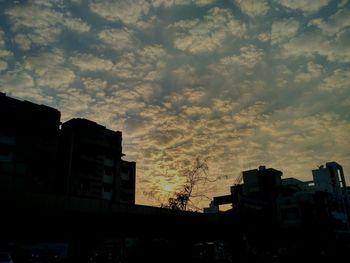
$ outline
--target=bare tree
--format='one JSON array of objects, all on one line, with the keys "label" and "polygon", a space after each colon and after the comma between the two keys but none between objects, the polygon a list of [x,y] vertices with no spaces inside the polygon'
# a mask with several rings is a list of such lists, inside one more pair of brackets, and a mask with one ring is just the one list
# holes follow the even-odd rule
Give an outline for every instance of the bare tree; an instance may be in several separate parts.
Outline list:
[{"label": "bare tree", "polygon": [[182,190],[177,192],[175,192],[173,196],[169,198],[167,203],[161,205],[161,207],[166,208],[177,210],[199,210],[199,208],[193,203],[193,199],[200,197],[208,198],[200,189],[208,182],[213,182],[217,180],[210,180],[208,174],[209,169],[207,163],[208,158],[202,159],[198,157],[195,160],[193,167],[190,168],[183,171],[183,174],[186,178],[186,180]]}]

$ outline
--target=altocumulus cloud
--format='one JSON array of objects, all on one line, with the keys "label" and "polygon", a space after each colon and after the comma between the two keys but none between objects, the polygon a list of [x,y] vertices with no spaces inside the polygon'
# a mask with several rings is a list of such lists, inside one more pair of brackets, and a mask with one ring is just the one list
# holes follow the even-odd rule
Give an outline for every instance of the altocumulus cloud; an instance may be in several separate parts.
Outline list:
[{"label": "altocumulus cloud", "polygon": [[[18,98],[46,104],[61,110],[63,121],[76,117],[88,118],[112,129],[123,131],[123,147],[128,159],[137,161],[137,204],[160,204],[183,184],[182,171],[190,166],[195,157],[208,158],[209,176],[217,180],[206,194],[210,197],[226,193],[240,171],[265,165],[282,170],[286,176],[294,176],[301,179],[311,179],[311,170],[324,162],[335,160],[344,166],[346,177],[350,180],[350,145],[347,137],[350,131],[350,118],[348,109],[350,105],[350,9],[348,0],[280,0],[229,0],[110,0],[73,1],[63,0],[30,0],[14,2],[0,0],[0,90]],[[197,200],[199,206],[207,206],[207,200]]]}]

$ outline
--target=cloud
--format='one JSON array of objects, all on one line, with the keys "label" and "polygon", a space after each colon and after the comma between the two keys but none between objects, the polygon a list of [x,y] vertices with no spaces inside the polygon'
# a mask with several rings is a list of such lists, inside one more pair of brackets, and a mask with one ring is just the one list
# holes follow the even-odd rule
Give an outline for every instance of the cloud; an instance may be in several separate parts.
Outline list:
[{"label": "cloud", "polygon": [[190,118],[205,117],[209,116],[211,113],[211,109],[207,107],[193,106],[184,106],[183,105],[182,110],[186,116],[187,115]]},{"label": "cloud", "polygon": [[152,6],[157,8],[161,6],[167,8],[173,7],[176,6],[180,6],[193,5],[201,7],[203,6],[212,5],[219,1],[220,0],[151,0],[151,2]]},{"label": "cloud", "polygon": [[7,62],[2,60],[0,60],[0,72],[6,70],[8,66]]},{"label": "cloud", "polygon": [[338,5],[339,8],[341,8],[345,6],[348,2],[350,0],[341,0]]},{"label": "cloud", "polygon": [[18,72],[8,71],[1,77],[0,84],[0,89],[4,92],[6,92],[8,96],[13,96],[26,99],[34,102],[41,103],[48,103],[52,102],[52,97],[44,95],[41,89],[38,89],[35,85],[34,78],[26,72],[20,71]]},{"label": "cloud", "polygon": [[192,3],[193,1],[195,5],[200,6],[204,6],[211,5],[219,1],[220,0],[192,0]]},{"label": "cloud", "polygon": [[198,19],[192,20],[181,20],[170,26],[171,29],[175,30],[174,46],[178,49],[192,53],[212,52],[221,48],[225,39],[230,36],[238,37],[238,38],[242,37],[246,30],[245,25],[241,22],[234,18],[229,10],[215,7],[209,10],[207,14],[202,21]]},{"label": "cloud", "polygon": [[141,49],[133,52],[124,53],[118,61],[117,60],[111,71],[111,74],[117,77],[122,79],[135,80],[154,81],[162,77],[162,73],[165,67],[165,63],[164,62],[167,58],[169,56],[163,47],[159,45],[155,45],[151,46],[145,46]]},{"label": "cloud", "polygon": [[56,41],[63,29],[68,28],[80,32],[84,32],[89,31],[90,27],[87,23],[78,18],[73,18],[69,13],[61,13],[57,11],[50,2],[49,2],[31,1],[24,5],[17,5],[4,11],[7,16],[8,16],[11,23],[11,30],[16,34],[15,41],[19,46],[19,48],[25,51],[30,49],[34,46],[46,46]]},{"label": "cloud", "polygon": [[12,23],[11,26],[14,31],[17,31],[22,29],[33,28],[37,34],[42,35],[41,30],[47,31],[47,29],[55,29],[55,27],[60,21],[63,17],[63,14],[56,12],[52,10],[47,7],[33,3],[29,3],[26,5],[18,5],[6,10],[4,14],[8,15]]},{"label": "cloud", "polygon": [[56,99],[58,102],[58,107],[64,110],[61,117],[63,121],[65,121],[72,118],[76,118],[77,116],[82,117],[87,117],[90,108],[96,100],[89,95],[82,93],[81,90],[70,87],[70,88],[64,90],[64,92],[61,92],[56,95]]},{"label": "cloud", "polygon": [[[327,160],[335,158],[340,160],[346,151],[347,144],[343,147],[341,140],[346,141],[344,131],[349,130],[349,123],[340,119],[339,115],[332,113],[323,112],[307,116],[295,116],[293,112],[306,112],[303,107],[294,107],[283,109],[285,118],[274,119],[273,116],[270,122],[272,126],[263,126],[261,132],[261,139],[265,138],[266,141],[270,142],[266,147],[266,153],[271,154],[269,157],[270,162],[278,164],[284,167],[284,171],[286,175],[292,175],[297,174],[301,177],[307,177],[302,174],[308,174],[308,179],[312,176],[309,171],[304,171],[294,164],[302,165],[306,165],[323,163]],[[282,152],[289,153],[280,159],[272,156],[279,156]],[[342,154],[338,153],[334,145],[340,145]],[[293,171],[290,167],[293,167],[297,170]],[[287,160],[292,158],[292,162]]]},{"label": "cloud", "polygon": [[261,41],[264,42],[270,41],[271,37],[271,34],[267,32],[262,32],[264,33],[260,33],[257,38]]},{"label": "cloud", "polygon": [[324,43],[324,39],[322,35],[314,31],[313,32],[301,34],[294,38],[293,38],[288,42],[282,45],[283,51],[285,56],[311,56],[318,53],[325,54],[327,54],[329,43]]},{"label": "cloud", "polygon": [[30,36],[25,34],[16,34],[15,38],[15,42],[21,50],[26,51],[30,50],[32,45],[32,41]]},{"label": "cloud", "polygon": [[139,95],[142,100],[143,101],[148,102],[154,98],[156,93],[159,91],[159,88],[157,84],[153,83],[146,83],[148,82],[137,85],[132,89]]},{"label": "cloud", "polygon": [[134,118],[130,117],[125,120],[125,129],[127,130],[135,136],[140,136],[148,133],[149,132],[150,132],[147,122],[143,119],[138,118]]},{"label": "cloud", "polygon": [[[7,58],[12,56],[13,54],[12,52],[6,49],[6,43],[7,39],[5,33],[5,32],[0,29],[0,58]],[[0,60],[2,61],[1,64],[3,66],[0,66],[2,69],[3,70],[7,68],[7,64],[4,60]]]},{"label": "cloud", "polygon": [[13,56],[13,53],[12,52],[8,50],[0,49],[0,58],[5,58]]},{"label": "cloud", "polygon": [[60,49],[54,49],[49,52],[44,52],[33,55],[26,58],[23,62],[23,68],[29,72],[33,72],[33,76],[35,77],[36,84],[40,86],[52,89],[61,88],[66,88],[74,81],[76,76],[74,72],[64,65],[65,59],[64,51]]},{"label": "cloud", "polygon": [[0,48],[4,48],[5,46],[5,32],[0,29]]},{"label": "cloud", "polygon": [[168,8],[170,7],[177,6],[190,5],[192,1],[193,0],[151,0],[151,2],[152,6],[157,8],[161,6]]},{"label": "cloud", "polygon": [[266,14],[268,12],[269,8],[268,4],[266,0],[236,0],[235,2],[241,10],[244,13],[251,17],[261,16]]},{"label": "cloud", "polygon": [[128,28],[124,28],[122,29],[107,29],[102,31],[98,34],[99,38],[100,39],[110,47],[113,49],[118,50],[127,50],[135,48],[136,43],[137,41],[135,37],[134,38],[133,33],[132,31],[127,29]]},{"label": "cloud", "polygon": [[286,19],[281,21],[273,22],[271,32],[271,40],[272,44],[276,44],[287,40],[295,36],[298,31],[299,27],[299,23],[297,20],[291,19]]},{"label": "cloud", "polygon": [[72,57],[69,60],[73,65],[77,67],[82,71],[106,71],[110,70],[113,66],[113,62],[110,60],[97,57],[91,54],[77,54]]},{"label": "cloud", "polygon": [[189,103],[194,104],[200,103],[206,100],[208,96],[207,91],[206,92],[204,88],[198,88],[196,89],[192,88],[188,88],[184,90],[184,97]]},{"label": "cloud", "polygon": [[[54,49],[43,53],[37,52],[37,53],[27,57],[23,57],[17,64],[17,69],[13,72],[22,72],[20,73],[14,73],[6,76],[9,81],[12,77],[18,75],[20,79],[27,80],[29,87],[32,87],[33,93],[37,94],[41,94],[43,90],[49,90],[49,89],[55,93],[55,89],[60,88],[66,88],[74,81],[75,77],[75,73],[64,65],[64,52],[59,49]],[[36,98],[37,102],[42,99]]]},{"label": "cloud", "polygon": [[267,103],[258,101],[257,101],[252,105],[251,105],[246,108],[245,108],[238,113],[233,116],[233,120],[240,126],[247,127],[251,127],[260,126],[264,121],[266,118],[264,114],[264,112],[267,106]]},{"label": "cloud", "polygon": [[326,20],[320,18],[312,20],[309,24],[311,25],[315,25],[321,29],[326,35],[331,36],[340,32],[344,29],[350,26],[350,10],[348,9],[339,9],[335,14],[331,16]]},{"label": "cloud", "polygon": [[[286,177],[298,174],[298,178],[311,179],[311,170],[303,170],[312,163],[320,163],[329,159],[328,155],[333,153],[325,149],[334,144],[339,144],[341,140],[346,140],[346,132],[349,128],[349,124],[339,121],[339,116],[321,113],[316,116],[305,116],[306,111],[302,108],[283,108],[283,112],[277,111],[267,114],[269,103],[259,102],[253,104],[240,110],[230,108],[231,100],[216,100],[216,105],[225,105],[220,118],[210,120],[210,110],[199,107],[185,107],[186,117],[177,116],[170,112],[165,112],[158,109],[148,114],[149,118],[153,117],[158,126],[148,127],[148,132],[143,135],[141,141],[146,142],[139,148],[141,159],[140,164],[152,161],[152,167],[145,167],[139,178],[143,183],[140,190],[149,188],[153,190],[158,200],[166,197],[167,193],[163,189],[163,185],[150,181],[144,181],[140,178],[153,178],[158,182],[162,181],[168,171],[178,178],[181,173],[181,165],[190,164],[194,156],[209,156],[210,176],[225,176],[232,181],[240,171],[255,168],[259,165],[263,164],[283,170]],[[135,120],[138,132],[145,128],[143,120]],[[214,195],[224,190],[217,186],[211,191]],[[330,138],[329,142],[320,143],[323,138]],[[207,114],[206,118],[196,118],[196,114],[203,117]],[[324,129],[325,125],[333,129]],[[323,154],[317,154],[321,149]],[[341,155],[337,154],[337,161]],[[332,138],[335,133],[337,138]],[[342,152],[346,151],[344,146]]]},{"label": "cloud", "polygon": [[175,85],[181,87],[187,87],[185,86],[193,87],[197,85],[198,85],[198,73],[196,68],[195,65],[191,65],[186,63],[187,64],[182,64],[176,68],[171,70],[170,73],[171,78]]},{"label": "cloud", "polygon": [[60,49],[53,49],[52,51],[48,52],[37,53],[37,54],[27,57],[24,62],[24,68],[29,71],[33,71],[37,74],[40,75],[44,74],[47,70],[55,68],[56,66],[63,65],[65,60],[64,53],[64,51]]},{"label": "cloud", "polygon": [[318,55],[325,56],[328,60],[332,62],[336,62],[345,63],[350,62],[350,32],[344,30],[331,39],[329,39],[325,36],[319,31],[313,31],[304,33],[297,36],[293,38],[288,42],[282,45],[282,55],[287,57],[292,56],[299,56],[312,57]]},{"label": "cloud", "polygon": [[[123,131],[123,148],[127,159],[137,161],[137,203],[159,205],[160,200],[164,202],[171,192],[183,184],[182,171],[191,165],[194,157],[209,157],[209,175],[219,180],[208,193],[210,197],[228,193],[230,185],[241,171],[264,165],[282,170],[288,176],[312,180],[311,169],[327,161],[335,160],[346,166],[350,157],[348,138],[349,131],[348,110],[350,103],[348,98],[350,50],[349,11],[344,0],[334,1],[326,7],[326,1],[261,1],[169,0],[118,0],[85,1],[27,0],[14,4],[8,3],[0,18],[4,20],[0,32],[0,90],[12,96],[55,107],[62,112],[62,122],[74,117],[88,118],[110,129]],[[159,199],[154,201],[142,193],[149,189]],[[208,205],[206,201],[199,206]]]},{"label": "cloud", "polygon": [[238,103],[232,102],[231,100],[227,99],[219,99],[215,98],[217,99],[213,99],[213,106],[214,110],[219,112],[223,114],[229,114],[234,112],[238,106]]},{"label": "cloud", "polygon": [[264,54],[262,50],[252,45],[248,45],[250,46],[244,46],[240,48],[240,55],[236,56],[231,56],[225,57],[220,59],[220,63],[225,66],[244,66],[248,68],[252,68],[262,60]]},{"label": "cloud", "polygon": [[27,73],[23,72],[7,72],[4,76],[3,74],[3,79],[2,84],[3,82],[3,87],[6,87],[6,89],[17,89],[21,87],[23,87],[23,89],[34,87],[34,81],[32,77]]},{"label": "cloud", "polygon": [[54,88],[67,88],[74,80],[76,76],[75,76],[74,72],[67,68],[63,67],[57,67],[50,69],[41,75],[37,77],[37,84],[40,86],[56,89]]},{"label": "cloud", "polygon": [[109,1],[99,0],[92,0],[89,5],[91,11],[109,21],[120,21],[126,24],[134,24],[141,20],[143,16],[147,15],[150,9],[150,5],[147,1],[141,0],[132,0],[128,1],[120,0],[113,0]]},{"label": "cloud", "polygon": [[316,0],[318,1],[310,0],[302,0],[304,1],[296,0],[281,0],[279,1],[275,1],[277,2],[283,6],[291,9],[298,10],[299,10],[310,13],[319,11],[322,7],[326,6],[329,4],[330,0]]},{"label": "cloud", "polygon": [[346,69],[336,69],[329,77],[325,78],[323,82],[320,86],[319,88],[322,90],[328,91],[330,92],[342,90],[349,90],[350,86],[350,70]]},{"label": "cloud", "polygon": [[104,80],[97,78],[92,78],[88,77],[86,78],[82,78],[82,81],[86,89],[89,93],[91,92],[96,93],[103,92],[106,88],[108,84],[106,80]]},{"label": "cloud", "polygon": [[321,75],[324,71],[324,69],[322,65],[313,63],[314,62],[308,62],[306,72],[299,72],[295,77],[295,81],[298,83],[307,82],[320,77]]},{"label": "cloud", "polygon": [[[233,64],[237,57],[232,58],[229,56],[207,66],[208,72],[205,73],[205,78],[204,83],[210,83],[206,86],[209,91],[212,98],[229,99],[234,103],[239,101],[242,108],[255,102],[258,97],[265,97],[271,92],[266,80],[255,77],[262,73],[258,72],[265,67],[254,67],[255,63],[259,63],[259,61],[251,61],[252,64]],[[237,56],[240,62],[247,63],[241,56]],[[226,64],[222,64],[223,61]]]},{"label": "cloud", "polygon": [[[209,165],[219,174],[224,170],[231,174],[236,163],[229,167],[223,158],[228,158],[233,150],[239,149],[241,156],[244,151],[242,147],[238,147],[241,143],[242,138],[252,134],[249,128],[244,128],[240,123],[241,128],[237,127],[233,119],[228,118],[210,119],[201,117],[209,117],[212,112],[208,107],[192,106],[185,106],[181,115],[175,115],[168,111],[156,110],[147,114],[148,118],[155,116],[151,119],[154,128],[150,129],[143,139],[146,143],[142,144],[140,151],[145,156],[150,156],[154,167],[158,167],[153,171],[147,171],[157,178],[165,175],[159,174],[160,168],[171,171],[174,175],[181,174],[182,165],[189,165],[195,156],[210,156],[214,162]],[[257,115],[263,109],[258,109],[262,105],[256,105],[246,110],[242,110],[241,119],[243,121],[244,116]],[[165,195],[161,186],[152,184],[158,196]],[[157,150],[150,150],[155,145],[157,145]],[[249,122],[254,122],[260,118],[254,118]],[[146,154],[149,151],[153,153],[151,156]],[[233,115],[229,112],[227,116]]]},{"label": "cloud", "polygon": [[63,21],[63,25],[64,25],[68,28],[74,31],[82,32],[86,32],[90,31],[90,27],[87,23],[83,21],[79,18],[75,18],[65,17]]}]

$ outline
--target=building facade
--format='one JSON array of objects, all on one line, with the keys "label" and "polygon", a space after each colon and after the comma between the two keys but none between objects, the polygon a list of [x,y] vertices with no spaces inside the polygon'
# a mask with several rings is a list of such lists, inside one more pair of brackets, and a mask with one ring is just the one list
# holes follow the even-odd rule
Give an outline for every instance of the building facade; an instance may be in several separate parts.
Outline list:
[{"label": "building facade", "polygon": [[242,172],[243,184],[235,185],[231,187],[231,194],[223,196],[214,197],[213,204],[217,206],[225,204],[232,204],[233,209],[238,208],[246,214],[251,214],[247,218],[252,221],[251,225],[256,225],[257,221],[262,222],[262,215],[265,215],[266,222],[272,222],[281,229],[299,229],[303,228],[314,229],[331,228],[341,230],[349,230],[349,205],[348,192],[343,171],[341,165],[335,162],[329,162],[324,166],[320,166],[319,169],[312,171],[314,181],[302,181],[295,178],[291,178],[281,179],[282,172],[271,168],[266,169],[264,166],[255,169]]},{"label": "building facade", "polygon": [[338,197],[342,199],[347,195],[347,191],[345,191],[346,187],[346,183],[344,175],[342,166],[335,162],[327,162],[325,166],[321,165],[318,169],[312,170],[313,178],[316,187],[318,191],[322,191],[331,193]]},{"label": "building facade", "polygon": [[21,101],[7,96],[3,93],[0,93],[0,190],[2,193],[7,192],[27,191],[32,192],[48,192],[52,190],[53,186],[53,178],[57,169],[56,162],[57,157],[59,126],[60,126],[60,112],[57,110],[48,106],[35,104],[27,101]]},{"label": "building facade", "polygon": [[92,121],[84,119],[73,119],[61,124],[59,111],[50,107],[8,97],[4,93],[0,93],[0,193],[3,197],[26,193],[43,193],[104,200],[114,203],[135,204],[135,189],[136,163],[122,160],[122,133],[118,131],[112,131]]},{"label": "building facade", "polygon": [[332,216],[336,219],[344,224],[348,225],[350,212],[348,195],[346,183],[342,166],[335,162],[327,162],[325,166],[321,165],[318,169],[312,170],[313,177],[314,181],[315,191],[328,193],[331,197],[332,207],[333,207]]},{"label": "building facade", "polygon": [[79,118],[70,120],[62,124],[60,140],[60,158],[62,174],[66,175],[58,184],[65,193],[69,195],[107,200],[114,202],[118,202],[134,204],[135,200],[135,163],[122,160],[122,133],[119,131],[113,131],[108,129],[103,126],[89,120]]}]

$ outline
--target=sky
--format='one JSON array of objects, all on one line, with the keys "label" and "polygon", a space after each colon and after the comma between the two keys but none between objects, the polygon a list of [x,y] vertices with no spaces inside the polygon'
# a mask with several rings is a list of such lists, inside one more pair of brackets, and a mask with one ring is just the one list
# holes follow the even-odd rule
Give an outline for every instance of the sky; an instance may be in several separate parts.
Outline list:
[{"label": "sky", "polygon": [[[342,165],[350,186],[350,6],[349,0],[102,0],[36,0],[20,1],[0,0],[0,91],[16,98],[50,106],[61,111],[62,122],[74,118],[87,118],[114,130],[122,130],[124,159],[137,161],[136,200],[137,204],[158,205],[182,187],[184,181],[183,170],[190,169],[196,158],[207,159],[208,175],[214,182],[200,187],[208,198],[229,193],[229,188],[243,170],[254,169],[261,165],[281,170],[284,178],[293,177],[303,180],[312,180],[312,170],[329,161],[336,161]],[[208,206],[209,199],[196,200],[198,207]]]}]

